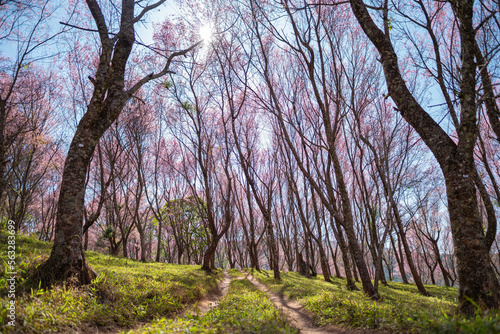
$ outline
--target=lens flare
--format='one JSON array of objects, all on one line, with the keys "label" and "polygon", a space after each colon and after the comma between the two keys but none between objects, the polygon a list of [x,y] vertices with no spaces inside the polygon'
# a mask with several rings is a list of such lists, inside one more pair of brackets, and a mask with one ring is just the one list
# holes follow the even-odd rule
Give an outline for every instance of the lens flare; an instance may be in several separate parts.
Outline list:
[{"label": "lens flare", "polygon": [[213,31],[212,33],[213,27],[209,24],[208,23],[203,25],[199,28],[199,35],[202,40],[207,44],[211,42],[213,35]]}]

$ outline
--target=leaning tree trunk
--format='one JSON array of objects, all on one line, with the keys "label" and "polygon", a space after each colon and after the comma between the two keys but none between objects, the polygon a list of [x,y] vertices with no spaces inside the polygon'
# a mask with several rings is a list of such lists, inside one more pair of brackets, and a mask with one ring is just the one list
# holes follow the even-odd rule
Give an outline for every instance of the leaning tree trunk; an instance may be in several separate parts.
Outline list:
[{"label": "leaning tree trunk", "polygon": [[328,261],[326,253],[324,249],[324,246],[320,239],[318,239],[317,242],[320,255],[320,262],[324,279],[324,281],[329,282],[331,282],[329,267],[327,261]]},{"label": "leaning tree trunk", "polygon": [[476,30],[473,23],[474,1],[460,0],[450,1],[459,27],[461,52],[460,81],[460,125],[457,129],[458,144],[454,142],[440,126],[422,107],[410,92],[401,74],[396,53],[391,42],[386,13],[384,32],[375,24],[362,0],[350,0],[352,10],[365,33],[380,53],[380,61],[383,67],[389,94],[396,104],[400,113],[405,119],[419,134],[439,163],[445,178],[451,229],[452,233],[459,281],[459,304],[461,312],[465,314],[474,314],[477,306],[488,309],[497,309],[500,305],[500,285],[491,264],[488,246],[486,242],[478,206],[474,181],[475,166],[474,161],[474,149],[478,131],[476,109],[476,83],[477,65],[474,58],[476,51]]},{"label": "leaning tree trunk", "polygon": [[[135,42],[135,35],[134,24],[142,19],[147,12],[159,6],[167,0],[160,0],[150,6],[146,6],[135,16],[136,0],[122,0],[119,27],[119,31],[114,34],[110,33],[106,19],[97,0],[85,0],[96,25],[100,41],[99,63],[94,76],[89,78],[95,88],[85,114],[79,123],[68,152],[65,162],[59,197],[55,231],[55,238],[50,258],[33,274],[33,279],[41,282],[43,286],[51,285],[56,281],[72,277],[76,279],[76,284],[85,284],[90,283],[92,275],[86,264],[82,243],[82,230],[86,173],[97,143],[104,133],[118,117],[126,103],[142,86],[150,81],[163,76],[167,74],[173,58],[187,53],[199,44],[199,42],[182,51],[174,52],[169,55],[163,68],[159,72],[149,74],[137,81],[126,91],[125,86],[126,66]],[[124,239],[123,247],[126,254],[126,244]]]},{"label": "leaning tree trunk", "polygon": [[[340,272],[337,262],[337,252],[338,248],[336,247],[335,253],[333,250],[329,236],[328,232],[327,234],[326,232],[326,236],[327,244],[328,244],[332,259],[334,266],[335,272],[335,276],[338,278],[342,278]],[[327,225],[325,220],[325,229]]]},{"label": "leaning tree trunk", "polygon": [[266,217],[265,220],[266,229],[266,233],[268,238],[270,255],[272,266],[274,277],[275,280],[279,280],[281,279],[280,275],[279,264],[279,257],[278,248],[276,244],[271,217]]},{"label": "leaning tree trunk", "polygon": [[381,297],[371,281],[367,266],[366,265],[361,248],[358,243],[358,239],[355,233],[354,226],[354,221],[349,196],[342,171],[340,162],[335,148],[332,144],[329,151],[333,163],[335,176],[337,180],[341,199],[343,216],[342,225],[347,235],[349,249],[351,253],[353,261],[355,264],[354,269],[357,268],[363,286],[363,290],[370,298],[377,300]]},{"label": "leaning tree trunk", "polygon": [[81,120],[69,149],[64,168],[58,205],[58,211],[56,221],[54,242],[51,254],[48,260],[40,267],[35,276],[41,282],[41,286],[46,287],[51,285],[55,280],[66,279],[71,277],[81,284],[89,284],[93,276],[86,264],[82,240],[82,231],[86,173],[96,145],[100,136],[98,131],[99,127],[90,119],[89,112]]},{"label": "leaning tree trunk", "polygon": [[397,249],[393,237],[391,233],[390,237],[391,243],[394,251],[394,255],[396,259],[399,269],[401,277],[403,284],[409,284],[408,279],[407,277],[404,263],[403,252],[401,248],[401,242],[399,237],[398,240],[398,247]]},{"label": "leaning tree trunk", "polygon": [[450,287],[452,287],[448,278],[449,274],[445,267],[444,266],[437,243],[437,241],[431,240],[432,245],[433,243],[433,247],[435,254],[436,260],[438,264],[443,277],[444,282],[445,286]]},{"label": "leaning tree trunk", "polygon": [[394,216],[398,232],[406,257],[409,267],[416,285],[420,293],[425,296],[431,296],[426,290],[419,274],[414,263],[411,251],[409,247],[399,213],[399,212],[392,197],[392,192],[390,200],[393,210]]},{"label": "leaning tree trunk", "polygon": [[322,225],[320,224],[321,218],[319,212],[317,203],[316,198],[313,191],[312,197],[314,214],[316,219],[316,225],[318,233],[317,239],[310,230],[309,232],[315,241],[317,243],[320,257],[320,262],[325,282],[331,282],[330,273],[330,269],[328,265],[328,261],[323,242],[323,238],[321,229]]},{"label": "leaning tree trunk", "polygon": [[357,290],[354,279],[352,274],[352,270],[351,263],[349,257],[349,250],[344,238],[342,230],[340,223],[334,220],[334,217],[331,216],[330,219],[331,226],[333,230],[339,246],[341,250],[341,254],[342,260],[344,264],[344,271],[346,276],[347,286],[347,290]]}]

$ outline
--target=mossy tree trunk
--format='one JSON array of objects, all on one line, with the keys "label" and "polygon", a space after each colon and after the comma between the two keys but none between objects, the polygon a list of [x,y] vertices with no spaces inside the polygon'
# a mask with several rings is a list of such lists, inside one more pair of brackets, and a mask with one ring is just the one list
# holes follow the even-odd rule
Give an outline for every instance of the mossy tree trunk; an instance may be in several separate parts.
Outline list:
[{"label": "mossy tree trunk", "polygon": [[458,22],[461,46],[460,83],[460,125],[457,129],[458,143],[454,142],[432,117],[422,108],[409,91],[399,69],[398,61],[389,34],[388,18],[385,14],[384,32],[374,23],[364,3],[360,0],[350,0],[351,8],[365,33],[377,49],[380,55],[389,93],[405,120],[415,129],[432,152],[439,163],[445,179],[449,213],[459,280],[459,301],[461,313],[474,314],[476,310],[474,304],[487,309],[497,309],[500,305],[500,285],[493,270],[478,207],[474,177],[475,170],[474,161],[474,150],[478,130],[476,110],[476,65],[474,57],[476,51],[475,30],[473,26],[473,11],[474,1],[460,0],[452,1],[451,6]]},{"label": "mossy tree trunk", "polygon": [[[104,133],[118,117],[128,100],[146,83],[167,74],[173,58],[186,53],[194,48],[197,44],[183,51],[171,53],[167,58],[165,66],[159,72],[150,74],[137,81],[130,88],[125,89],[125,75],[126,65],[135,42],[135,35],[134,24],[140,20],[146,13],[162,4],[166,0],[161,0],[149,6],[144,7],[138,15],[134,16],[136,2],[132,0],[122,0],[119,30],[117,34],[111,34],[108,28],[105,16],[96,0],[85,0],[95,22],[101,45],[98,66],[94,78],[90,78],[94,86],[94,90],[86,112],[80,121],[68,151],[64,166],[58,205],[58,209],[55,227],[55,234],[53,247],[49,258],[34,274],[33,278],[41,282],[43,286],[49,286],[58,281],[72,278],[75,284],[89,284],[93,276],[86,263],[82,240],[82,227],[84,219],[84,200],[86,176],[95,147]],[[127,245],[124,240],[123,246],[125,251]]]}]

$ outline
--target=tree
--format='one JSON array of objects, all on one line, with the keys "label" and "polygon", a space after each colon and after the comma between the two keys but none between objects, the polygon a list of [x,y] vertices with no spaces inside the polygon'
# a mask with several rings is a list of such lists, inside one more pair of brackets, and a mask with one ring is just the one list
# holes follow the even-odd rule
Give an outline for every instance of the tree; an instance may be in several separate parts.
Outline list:
[{"label": "tree", "polygon": [[[415,283],[421,294],[429,296],[417,271],[405,233],[402,218],[396,202],[397,183],[400,182],[402,173],[408,168],[408,164],[410,147],[414,144],[412,138],[413,130],[407,126],[401,125],[401,119],[396,118],[392,123],[390,115],[387,111],[388,107],[384,101],[380,102],[383,115],[379,125],[373,125],[374,132],[380,136],[377,148],[372,144],[365,135],[360,123],[360,117],[357,110],[354,110],[357,126],[357,135],[368,148],[371,152],[373,156],[375,167],[382,183],[386,200],[390,209],[390,220],[394,221],[401,242],[406,256],[408,265],[412,274]],[[403,132],[398,138],[403,140],[398,150],[393,148],[398,132]],[[392,125],[394,128],[387,128]],[[396,151],[395,154],[389,151]]]},{"label": "tree", "polygon": [[191,257],[200,253],[207,247],[207,236],[203,227],[202,220],[207,206],[201,198],[193,196],[188,196],[183,198],[173,199],[166,202],[162,211],[162,215],[169,226],[177,248],[177,263],[181,265],[184,253],[187,252],[187,259],[184,263],[191,263]]},{"label": "tree", "polygon": [[[273,271],[275,280],[280,280],[279,259],[279,252],[277,243],[275,238],[272,217],[273,194],[276,186],[276,171],[273,167],[276,163],[274,152],[258,152],[255,146],[258,133],[255,122],[247,118],[239,121],[244,124],[237,131],[236,123],[238,116],[246,111],[244,107],[246,102],[247,82],[244,82],[242,91],[238,91],[237,87],[234,82],[238,76],[246,78],[248,66],[242,66],[236,59],[242,55],[237,52],[238,44],[235,37],[228,41],[221,41],[219,48],[215,49],[220,68],[219,69],[224,91],[223,95],[226,99],[230,110],[231,130],[235,145],[237,156],[247,185],[252,194],[263,217],[269,249],[270,266]],[[258,170],[257,164],[261,166],[262,170]],[[254,265],[258,267],[254,258]],[[238,75],[235,71],[242,72]],[[247,110],[246,115],[251,114]]]},{"label": "tree", "polygon": [[32,228],[38,223],[37,219],[29,218],[34,212],[33,208],[39,205],[41,200],[44,196],[43,186],[47,186],[49,180],[59,166],[57,157],[60,153],[60,143],[51,133],[56,124],[54,115],[58,112],[56,102],[60,96],[56,96],[57,86],[52,78],[39,69],[32,70],[17,81],[19,86],[11,96],[11,102],[15,102],[9,107],[10,115],[7,123],[6,136],[10,142],[6,152],[8,156],[5,173],[3,177],[5,184],[5,192],[7,201],[5,210],[10,219],[15,222],[15,231],[19,232],[24,227],[27,220],[31,221]]},{"label": "tree", "polygon": [[415,129],[434,155],[440,166],[446,182],[448,205],[460,286],[459,291],[459,301],[461,313],[475,314],[475,305],[489,309],[499,308],[500,304],[500,285],[491,265],[488,247],[486,243],[478,208],[474,179],[475,169],[473,154],[478,130],[477,126],[476,81],[477,64],[474,58],[476,51],[476,29],[473,25],[474,13],[474,1],[462,0],[450,1],[454,17],[459,23],[461,63],[460,68],[460,91],[458,95],[460,110],[460,125],[457,129],[458,142],[454,141],[428,113],[411,93],[401,73],[397,55],[390,37],[390,31],[387,2],[382,8],[383,18],[383,29],[379,28],[375,23],[366,6],[361,0],[351,0],[350,4],[356,18],[365,33],[379,52],[388,88],[388,94],[393,100],[404,119]]},{"label": "tree", "polygon": [[[2,52],[0,59],[0,205],[2,204],[5,187],[5,175],[7,163],[6,155],[7,149],[15,140],[18,135],[26,130],[26,123],[18,123],[16,127],[12,127],[13,113],[13,106],[23,102],[15,98],[19,96],[18,90],[23,90],[23,81],[30,80],[34,63],[47,55],[39,52],[42,46],[45,46],[62,32],[50,36],[49,22],[56,9],[52,8],[52,0],[43,0],[29,1],[22,0],[18,1],[0,1],[0,43],[5,50],[16,50],[11,54]],[[29,98],[26,94],[24,98]]]},{"label": "tree", "polygon": [[202,269],[208,272],[215,268],[215,256],[218,244],[221,239],[227,232],[233,219],[233,180],[230,161],[234,141],[230,136],[228,115],[224,103],[218,100],[224,96],[217,91],[222,89],[213,70],[211,55],[201,52],[192,55],[190,64],[179,66],[179,71],[183,74],[180,80],[176,81],[170,89],[178,103],[175,115],[176,128],[174,134],[182,144],[186,152],[183,174],[192,189],[193,194],[200,194],[205,204],[203,219],[207,232],[208,242],[203,258]]},{"label": "tree", "polygon": [[135,43],[135,24],[142,20],[148,12],[162,5],[167,0],[161,0],[141,6],[137,15],[135,11],[137,3],[133,0],[123,0],[118,15],[120,19],[117,33],[110,30],[118,24],[106,20],[106,16],[97,0],[87,0],[86,3],[93,19],[96,29],[85,29],[95,32],[99,35],[100,48],[99,61],[94,77],[90,77],[94,90],[86,111],[79,123],[68,151],[64,168],[58,204],[54,244],[49,258],[34,274],[35,279],[41,281],[42,286],[51,286],[55,281],[72,277],[80,284],[89,284],[94,274],[87,267],[82,244],[82,229],[86,173],[96,146],[100,138],[117,118],[126,104],[139,89],[147,83],[167,74],[174,58],[185,54],[197,46],[195,44],[181,51],[170,52],[166,51],[161,52],[167,59],[161,69],[125,85],[126,68]]},{"label": "tree", "polygon": [[[293,34],[289,41],[271,23],[268,28],[264,23],[272,22],[257,2],[252,1],[253,29],[261,57],[259,67],[268,89],[269,101],[261,101],[276,118],[283,138],[298,166],[319,198],[338,224],[343,228],[347,237],[350,254],[360,275],[365,293],[374,299],[378,299],[379,295],[372,284],[362,250],[355,232],[355,223],[342,160],[339,156],[343,146],[339,141],[339,132],[343,120],[342,85],[341,61],[335,51],[336,37],[333,33],[323,38],[328,23],[324,22],[322,15],[309,8],[305,10],[304,19],[299,23],[295,20],[290,8],[291,2],[282,3],[283,9],[289,18]],[[273,38],[285,44],[288,51],[285,55],[276,55],[271,44]],[[280,77],[273,72],[280,66],[289,66]],[[326,60],[327,54],[332,64],[327,67]],[[301,65],[297,68],[293,66],[296,61]],[[294,134],[299,138],[295,143]]]}]

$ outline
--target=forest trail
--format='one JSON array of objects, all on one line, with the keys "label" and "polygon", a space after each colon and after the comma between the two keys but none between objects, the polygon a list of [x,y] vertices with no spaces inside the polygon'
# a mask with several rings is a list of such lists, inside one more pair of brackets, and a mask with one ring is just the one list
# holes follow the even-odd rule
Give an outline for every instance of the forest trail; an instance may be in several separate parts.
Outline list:
[{"label": "forest trail", "polygon": [[295,328],[299,329],[301,334],[319,334],[323,333],[338,334],[352,334],[375,333],[383,333],[382,331],[357,329],[337,327],[332,325],[330,325],[319,327],[315,325],[313,315],[304,308],[301,304],[296,301],[291,300],[285,296],[279,295],[269,290],[265,285],[261,283],[249,273],[242,271],[247,279],[259,290],[268,294],[271,300],[278,309],[283,312],[284,316],[288,319]]},{"label": "forest trail", "polygon": [[[212,308],[217,307],[218,301],[224,297],[227,293],[232,279],[227,270],[223,270],[223,275],[224,273],[223,279],[218,285],[216,290],[209,293],[196,303],[190,305],[185,309],[174,314],[168,317],[169,319],[182,318],[189,314],[196,314],[200,316],[206,313]],[[76,331],[71,334],[77,334],[91,332],[105,334],[115,334],[132,331],[141,328],[148,327],[149,322],[138,322],[132,327],[127,329],[120,327],[110,327],[109,329],[103,328],[88,328],[83,331],[84,332]]]},{"label": "forest trail", "polygon": [[223,273],[224,274],[223,279],[214,292],[208,294],[191,308],[189,308],[185,311],[183,315],[178,315],[176,316],[181,317],[188,313],[195,313],[201,316],[207,312],[212,308],[217,307],[218,301],[226,295],[228,291],[230,283],[232,279],[227,270],[224,270]]}]

